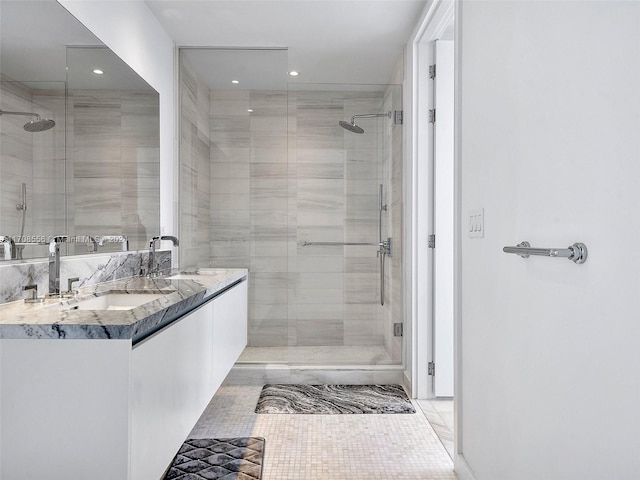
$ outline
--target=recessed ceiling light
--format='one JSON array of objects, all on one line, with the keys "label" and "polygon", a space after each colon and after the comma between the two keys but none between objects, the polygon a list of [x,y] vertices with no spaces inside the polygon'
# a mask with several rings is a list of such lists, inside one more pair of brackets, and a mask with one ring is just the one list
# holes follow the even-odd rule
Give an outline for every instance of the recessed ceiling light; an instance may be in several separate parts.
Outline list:
[{"label": "recessed ceiling light", "polygon": [[294,76],[294,77],[299,75],[299,72],[297,71],[289,71],[288,74],[290,76]]},{"label": "recessed ceiling light", "polygon": [[93,70],[93,73],[97,75],[101,75],[104,74],[104,71],[100,69],[97,68]]},{"label": "recessed ceiling light", "polygon": [[247,112],[252,113],[255,111],[252,109],[248,109]]},{"label": "recessed ceiling light", "polygon": [[232,80],[231,83],[235,84],[239,84],[240,83],[239,80]]}]

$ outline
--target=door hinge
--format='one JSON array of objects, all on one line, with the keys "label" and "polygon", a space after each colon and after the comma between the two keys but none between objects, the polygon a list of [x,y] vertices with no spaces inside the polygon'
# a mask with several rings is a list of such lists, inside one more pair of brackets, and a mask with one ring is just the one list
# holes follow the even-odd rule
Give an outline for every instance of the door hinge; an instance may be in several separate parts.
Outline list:
[{"label": "door hinge", "polygon": [[435,234],[431,234],[428,238],[428,248],[435,248],[435,244],[436,240],[435,238]]},{"label": "door hinge", "polygon": [[435,123],[436,121],[436,109],[430,109],[429,112],[429,123]]},{"label": "door hinge", "polygon": [[429,66],[429,77],[430,79],[434,79],[436,76],[436,65],[434,64]]},{"label": "door hinge", "polygon": [[435,375],[435,363],[433,362],[429,362],[428,365],[428,375]]},{"label": "door hinge", "polygon": [[397,337],[402,337],[403,335],[403,324],[401,323],[394,323],[393,326],[394,336]]}]

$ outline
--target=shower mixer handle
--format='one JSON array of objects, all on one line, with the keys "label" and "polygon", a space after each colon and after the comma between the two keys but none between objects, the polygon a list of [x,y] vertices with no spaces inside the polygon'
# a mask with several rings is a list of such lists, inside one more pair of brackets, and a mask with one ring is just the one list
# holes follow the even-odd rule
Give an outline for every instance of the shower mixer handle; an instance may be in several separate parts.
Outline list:
[{"label": "shower mixer handle", "polygon": [[379,243],[378,257],[382,254],[391,257],[392,247],[392,241],[391,237],[389,237],[385,240]]}]

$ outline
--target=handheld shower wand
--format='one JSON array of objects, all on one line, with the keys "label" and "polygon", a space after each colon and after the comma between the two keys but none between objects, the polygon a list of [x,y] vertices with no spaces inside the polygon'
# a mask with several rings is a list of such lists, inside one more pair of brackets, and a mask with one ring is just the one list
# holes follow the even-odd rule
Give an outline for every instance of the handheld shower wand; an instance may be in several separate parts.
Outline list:
[{"label": "handheld shower wand", "polygon": [[[27,185],[23,181],[22,186],[22,203],[16,205],[17,210],[22,210],[22,217],[20,235],[20,242],[23,242],[24,233],[26,217],[27,205]],[[22,259],[22,253],[25,245],[18,245],[15,250],[17,259]]]}]

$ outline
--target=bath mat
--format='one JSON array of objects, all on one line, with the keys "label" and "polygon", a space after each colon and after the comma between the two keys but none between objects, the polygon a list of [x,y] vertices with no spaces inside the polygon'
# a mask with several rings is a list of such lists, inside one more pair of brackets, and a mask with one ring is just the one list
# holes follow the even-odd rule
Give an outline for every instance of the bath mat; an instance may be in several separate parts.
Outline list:
[{"label": "bath mat", "polygon": [[265,442],[264,438],[254,437],[244,437],[242,438],[210,439],[190,439],[184,442],[163,480],[260,480],[262,476],[262,466]]},{"label": "bath mat", "polygon": [[399,414],[416,413],[413,406],[401,385],[313,385],[291,384],[267,384],[263,388],[254,413],[261,414]]}]

